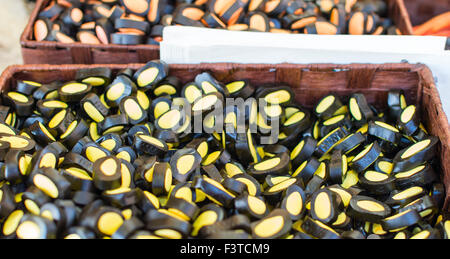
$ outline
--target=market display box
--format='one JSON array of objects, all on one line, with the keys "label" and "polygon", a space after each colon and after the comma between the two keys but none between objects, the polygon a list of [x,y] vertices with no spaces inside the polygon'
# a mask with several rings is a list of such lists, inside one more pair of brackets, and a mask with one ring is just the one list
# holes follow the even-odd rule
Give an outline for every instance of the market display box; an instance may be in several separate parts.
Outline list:
[{"label": "market display box", "polygon": [[[101,44],[97,45],[77,43],[65,43],[46,41],[39,42],[33,39],[33,26],[38,17],[40,11],[47,7],[51,0],[38,0],[34,9],[20,39],[22,48],[22,53],[24,64],[115,64],[144,63],[150,60],[160,58],[159,46],[155,45],[129,45]],[[389,16],[400,30],[403,35],[412,35],[412,30],[403,0],[386,0],[388,5]]]},{"label": "market display box", "polygon": [[[446,197],[443,207],[444,211],[448,211],[450,203],[450,164],[448,160],[450,153],[450,130],[448,120],[443,110],[441,101],[431,72],[427,66],[420,64],[397,63],[393,64],[351,64],[347,65],[325,64],[310,64],[306,65],[292,64],[248,64],[218,63],[214,64],[180,64],[170,65],[170,75],[176,76],[184,83],[192,81],[197,74],[208,70],[218,81],[227,82],[244,78],[249,79],[252,85],[288,85],[292,87],[298,103],[304,107],[311,108],[326,94],[332,93],[343,98],[358,92],[364,94],[369,102],[377,108],[386,108],[387,92],[394,89],[403,89],[408,103],[417,105],[421,112],[422,122],[428,130],[430,135],[438,136],[440,143],[438,147],[438,166],[437,171],[441,173],[441,178],[446,188]],[[138,69],[144,64],[131,64],[125,65],[115,64],[105,65],[99,64],[97,65],[33,65],[11,66],[4,71],[0,79],[0,86],[3,91],[7,90],[14,86],[17,80],[29,80],[46,83],[56,80],[69,81],[74,79],[77,70],[87,68],[108,67],[115,73],[125,68]]]}]

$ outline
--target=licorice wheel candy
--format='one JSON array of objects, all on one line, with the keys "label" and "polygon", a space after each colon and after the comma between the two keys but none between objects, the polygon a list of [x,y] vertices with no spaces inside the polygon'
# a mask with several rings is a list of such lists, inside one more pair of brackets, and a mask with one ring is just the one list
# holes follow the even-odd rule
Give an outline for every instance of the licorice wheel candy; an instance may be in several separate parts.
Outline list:
[{"label": "licorice wheel candy", "polygon": [[98,132],[100,132],[104,135],[110,133],[115,133],[122,132],[122,131],[128,124],[128,118],[126,114],[117,114],[115,115],[111,115],[106,117],[103,121],[98,124]]},{"label": "licorice wheel candy", "polygon": [[71,167],[61,170],[61,175],[67,179],[70,182],[72,190],[91,189],[91,186],[93,186],[93,179],[91,175],[86,171],[80,168],[74,167]]},{"label": "licorice wheel candy", "polygon": [[70,189],[70,183],[65,177],[61,176],[57,170],[53,168],[42,168],[36,173],[32,175],[33,177],[32,181],[34,185],[42,191],[51,198],[56,199],[56,198],[61,199],[67,197],[69,193]]},{"label": "licorice wheel candy", "polygon": [[361,35],[366,33],[371,30],[373,29],[371,28],[375,25],[374,23],[373,16],[370,16],[367,12],[358,11],[351,14],[348,21],[348,33],[352,35]]},{"label": "licorice wheel candy", "polygon": [[56,141],[55,136],[51,133],[47,127],[37,120],[36,122],[31,125],[30,126],[30,131],[31,135],[35,138],[38,143],[42,145],[47,145],[52,142]]},{"label": "licorice wheel candy", "polygon": [[251,224],[252,232],[252,237],[259,239],[272,239],[282,237],[288,233],[292,225],[292,221],[289,216],[289,215],[285,210],[281,209],[275,209],[269,214],[265,217]]},{"label": "licorice wheel candy", "polygon": [[205,72],[200,74],[195,77],[195,84],[201,88],[203,93],[206,95],[213,93],[219,93],[225,96],[228,96],[227,88],[210,74],[207,72]]},{"label": "licorice wheel candy", "polygon": [[88,31],[81,31],[77,33],[76,36],[77,41],[78,41],[84,44],[101,44],[100,40],[99,40],[94,32]]},{"label": "licorice wheel candy", "polygon": [[24,215],[21,220],[16,230],[16,234],[17,238],[22,239],[56,239],[56,233],[57,229],[55,224],[51,221],[47,219],[38,216],[32,215]]},{"label": "licorice wheel candy", "polygon": [[424,164],[416,167],[407,171],[402,172],[398,172],[394,174],[395,184],[399,189],[404,189],[413,186],[426,186],[432,183],[437,180],[437,176],[432,167],[428,164]]},{"label": "licorice wheel candy", "polygon": [[426,229],[410,237],[410,239],[438,239],[441,237],[439,232],[435,229]]},{"label": "licorice wheel candy", "polygon": [[37,82],[25,80],[19,80],[16,85],[14,90],[25,95],[31,96],[35,90],[42,86],[42,84]]},{"label": "licorice wheel candy", "polygon": [[264,180],[264,182],[262,186],[264,190],[265,189],[271,187],[279,183],[289,179],[292,177],[288,175],[276,176],[278,175],[267,175]]},{"label": "licorice wheel candy", "polygon": [[67,168],[71,167],[75,167],[80,168],[84,170],[89,173],[92,173],[93,169],[93,162],[89,161],[88,159],[81,155],[73,152],[68,152],[64,157],[64,161],[62,162],[61,167]]},{"label": "licorice wheel candy", "polygon": [[192,173],[196,169],[200,166],[202,159],[199,153],[195,149],[191,148],[184,148],[186,149],[181,149],[176,152],[171,158],[170,162],[173,173],[173,177],[180,182],[185,182],[189,178]]},{"label": "licorice wheel candy", "polygon": [[425,190],[423,187],[417,186],[413,186],[406,189],[400,191],[398,190],[394,190],[385,201],[385,203],[391,206],[400,205],[404,205],[413,201],[422,196],[425,194]]},{"label": "licorice wheel candy", "polygon": [[404,109],[398,118],[397,125],[400,130],[405,134],[408,136],[411,136],[415,134],[418,130],[420,126],[420,116],[419,111],[418,111],[416,106],[412,105],[410,105]]},{"label": "licorice wheel candy", "polygon": [[286,105],[290,103],[290,102],[294,100],[294,95],[293,91],[290,87],[286,86],[280,86],[278,87],[264,87],[257,90],[255,94],[255,98],[258,99],[262,99],[268,104],[273,104]]},{"label": "licorice wheel candy", "polygon": [[0,133],[0,141],[4,142],[8,142],[10,145],[10,150],[21,150],[26,152],[34,149],[36,145],[36,142],[32,139],[25,137],[17,135],[12,135],[5,133]]},{"label": "licorice wheel candy", "polygon": [[246,194],[245,194],[238,197],[234,200],[234,208],[241,213],[246,215],[252,218],[260,219],[266,216],[269,212],[269,210],[265,202],[261,197],[253,196]]},{"label": "licorice wheel candy", "polygon": [[105,18],[100,18],[95,21],[95,25],[94,26],[96,35],[99,41],[103,44],[107,44],[114,43],[112,37],[114,31],[114,27],[113,24],[109,19]]},{"label": "licorice wheel candy", "polygon": [[168,76],[168,65],[162,61],[155,60],[149,62],[143,67],[136,72],[133,77],[134,81],[137,82],[138,89],[146,91],[153,88],[164,79]]},{"label": "licorice wheel candy", "polygon": [[128,77],[123,75],[118,75],[115,79],[111,84],[106,87],[104,92],[105,94],[105,100],[108,106],[113,107],[119,107],[121,100],[126,97],[135,94],[137,90],[136,84],[129,78]]},{"label": "licorice wheel candy", "polygon": [[156,97],[168,95],[175,97],[178,93],[180,89],[180,84],[181,84],[178,78],[174,76],[169,76],[162,80],[157,86],[156,85],[152,91],[152,94]]},{"label": "licorice wheel candy", "polygon": [[239,161],[244,165],[248,165],[251,163],[257,163],[261,161],[261,157],[257,151],[256,147],[256,143],[254,138],[251,132],[250,127],[246,132],[245,134],[239,134],[235,143],[235,151],[240,154]]},{"label": "licorice wheel candy", "polygon": [[61,19],[63,23],[69,26],[79,27],[82,24],[85,17],[83,12],[81,9],[74,7],[72,7],[65,10],[61,15],[60,19]]},{"label": "licorice wheel candy", "polygon": [[183,112],[183,111],[176,109],[170,109],[159,116],[155,121],[155,125],[156,129],[161,130],[167,130],[175,132],[180,128],[183,126],[185,119],[186,121],[186,117]]},{"label": "licorice wheel candy", "polygon": [[310,116],[309,112],[305,111],[298,111],[284,121],[282,125],[282,131],[288,135],[292,134],[294,132],[301,132],[305,130],[309,127],[311,122],[310,120]]},{"label": "licorice wheel candy", "polygon": [[52,117],[48,123],[48,130],[56,136],[60,136],[62,134],[66,132],[71,123],[75,120],[75,116],[70,109],[63,109],[57,113]]},{"label": "licorice wheel candy", "polygon": [[436,147],[439,140],[437,137],[429,137],[410,146],[406,148],[399,151],[395,156],[393,160],[394,165],[393,169],[393,173],[401,172],[402,171],[406,171],[420,165],[425,162],[431,160],[435,156],[436,152]]},{"label": "licorice wheel candy", "polygon": [[42,206],[41,209],[40,213],[40,217],[45,218],[55,223],[57,230],[60,231],[66,227],[66,225],[70,225],[71,223],[69,217],[68,219],[66,213],[63,208],[59,206],[54,203],[47,203]]},{"label": "licorice wheel candy", "polygon": [[12,212],[8,215],[6,216],[4,222],[3,221],[1,232],[5,239],[14,238],[16,237],[15,233],[17,228],[21,221],[21,220],[25,214],[24,210],[18,209]]},{"label": "licorice wheel candy", "polygon": [[246,171],[256,179],[262,179],[269,175],[287,175],[289,171],[289,157],[287,153],[283,153],[280,155],[265,159],[260,162],[251,165]]},{"label": "licorice wheel candy", "polygon": [[292,173],[292,177],[300,178],[302,179],[304,183],[308,183],[309,181],[313,176],[315,172],[316,172],[320,165],[320,163],[315,157],[311,157],[311,158],[305,161]]},{"label": "licorice wheel candy", "polygon": [[262,189],[261,191],[261,186],[257,180],[251,176],[246,173],[240,173],[233,176],[231,177],[234,179],[245,184],[247,188],[246,190],[249,194],[253,196],[257,196],[261,195]]},{"label": "licorice wheel candy", "polygon": [[138,45],[143,44],[144,40],[144,36],[140,33],[132,32],[115,32],[117,33],[113,33],[110,35],[111,39],[111,44],[124,45]]},{"label": "licorice wheel candy", "polygon": [[346,17],[347,16],[344,5],[339,3],[340,4],[337,4],[333,7],[332,8],[330,12],[330,22],[335,25],[336,25],[338,29],[338,33],[343,33],[345,32],[347,28],[347,24]]},{"label": "licorice wheel candy", "polygon": [[150,209],[151,210],[159,209],[161,205],[160,204],[159,200],[155,195],[148,191],[144,190],[142,192],[138,193],[139,201],[138,199],[137,207],[141,209],[143,213],[147,213]]},{"label": "licorice wheel candy", "polygon": [[445,239],[449,239],[450,237],[450,220],[446,219],[448,220],[443,220],[438,223],[437,225],[437,229],[441,232],[441,236]]},{"label": "licorice wheel candy", "polygon": [[115,208],[101,205],[101,206],[94,208],[86,213],[80,217],[79,225],[94,230],[98,236],[111,236],[123,225],[124,221],[123,215],[122,215],[121,211]]},{"label": "licorice wheel candy", "polygon": [[352,125],[350,118],[348,114],[342,114],[334,116],[327,120],[325,120],[319,124],[320,131],[320,135],[323,136],[327,135],[328,133],[337,127],[344,127],[348,129],[351,129]]},{"label": "licorice wheel candy", "polygon": [[145,226],[143,222],[136,217],[132,216],[130,219],[126,219],[123,223],[114,233],[111,237],[113,239],[126,239],[138,230],[143,228]]},{"label": "licorice wheel candy", "polygon": [[101,190],[110,190],[120,188],[122,181],[121,166],[120,162],[116,157],[112,156],[107,156],[99,159],[94,163],[93,168],[93,177],[94,183],[97,188]]},{"label": "licorice wheel candy", "polygon": [[171,197],[170,197],[167,202],[165,206],[168,211],[172,213],[176,214],[188,221],[189,221],[196,217],[197,213],[199,212],[199,208],[198,207],[195,203],[182,199]]},{"label": "licorice wheel candy", "polygon": [[264,190],[264,192],[262,192],[263,197],[266,198],[267,202],[273,205],[279,202],[281,199],[283,192],[289,187],[295,184],[302,186],[302,181],[296,178],[290,178],[277,184],[269,188]]},{"label": "licorice wheel candy", "polygon": [[133,31],[133,32],[145,34],[149,32],[150,26],[148,22],[144,21],[139,21],[127,18],[119,18],[114,21],[115,27],[115,29],[119,31],[126,32]]},{"label": "licorice wheel candy", "polygon": [[425,218],[435,214],[438,212],[438,208],[435,202],[430,196],[426,195],[423,196],[405,205],[399,209],[399,212],[403,212],[403,211],[411,209],[415,210],[419,213],[422,218]]},{"label": "licorice wheel candy", "polygon": [[348,130],[344,127],[338,127],[319,140],[316,147],[315,154],[319,157],[321,157],[329,152],[337,145],[342,142],[342,140],[350,134]]},{"label": "licorice wheel candy", "polygon": [[159,195],[168,193],[172,184],[172,174],[173,176],[172,170],[169,163],[156,163],[154,168],[153,171],[151,187],[152,193],[156,195]]},{"label": "licorice wheel candy", "polygon": [[209,199],[220,206],[231,207],[233,200],[237,197],[229,191],[224,188],[222,184],[208,177],[204,176],[202,177],[195,177],[193,181],[192,186],[197,189],[200,189],[206,196]]},{"label": "licorice wheel candy", "polygon": [[290,14],[283,17],[282,20],[283,23],[285,28],[288,28],[292,30],[300,30],[311,24],[315,23],[318,19],[317,15],[313,13],[307,12],[306,12],[302,14]]},{"label": "licorice wheel candy", "polygon": [[123,185],[117,189],[107,190],[102,193],[102,197],[112,205],[119,208],[125,208],[137,204],[138,200],[138,190],[134,188],[124,187]]},{"label": "licorice wheel candy", "polygon": [[395,181],[395,177],[388,175],[384,173],[375,171],[368,170],[363,172],[359,178],[360,183],[361,187],[365,188],[370,192],[376,195],[380,195],[387,194],[396,189]]},{"label": "licorice wheel candy", "polygon": [[59,82],[55,82],[50,84],[45,84],[41,86],[34,91],[32,96],[35,100],[54,99],[58,98],[59,96],[58,94]]},{"label": "licorice wheel candy", "polygon": [[12,107],[19,117],[20,116],[31,116],[34,103],[34,102],[33,98],[24,94],[17,92],[12,91],[2,95],[4,104],[9,106]]},{"label": "licorice wheel candy", "polygon": [[358,172],[361,172],[365,170],[375,162],[380,156],[382,154],[381,149],[378,144],[377,141],[376,141],[368,145],[359,153],[353,158],[350,164],[350,167],[354,170]]},{"label": "licorice wheel candy", "polygon": [[187,236],[191,232],[192,226],[186,221],[170,217],[165,217],[167,218],[162,218],[152,219],[146,222],[147,223],[145,228],[151,231],[156,235],[163,238],[170,239],[181,239]]},{"label": "licorice wheel candy", "polygon": [[344,207],[348,207],[349,204],[352,197],[359,194],[360,192],[359,190],[351,188],[343,188],[341,185],[335,184],[334,185],[328,186],[328,189],[334,192],[340,196],[342,202]]},{"label": "licorice wheel candy", "polygon": [[306,202],[306,195],[301,187],[297,185],[290,185],[286,190],[282,201],[280,207],[288,212],[290,218],[294,221],[298,220],[302,218],[306,210],[305,204]]},{"label": "licorice wheel candy", "polygon": [[411,209],[407,209],[409,210],[406,210],[385,218],[381,220],[381,224],[383,228],[384,229],[391,232],[396,232],[404,229],[419,222],[421,218],[419,214],[416,210]]},{"label": "licorice wheel candy", "polygon": [[16,204],[13,190],[7,185],[6,184],[1,187],[0,188],[0,195],[1,193],[0,202],[0,216],[3,218],[7,217],[11,213],[15,210],[17,205]]},{"label": "licorice wheel candy", "polygon": [[203,26],[203,25],[200,21],[202,17],[203,17],[205,13],[201,7],[194,4],[182,4],[178,6],[177,6],[172,15],[173,15],[173,23],[178,24],[180,24],[190,26]]},{"label": "licorice wheel candy", "polygon": [[33,35],[35,40],[39,42],[42,41],[50,41],[54,40],[54,38],[51,32],[52,32],[53,23],[48,19],[50,18],[40,17],[41,18],[37,19],[33,26]]},{"label": "licorice wheel candy", "polygon": [[75,75],[76,80],[85,83],[89,84],[96,89],[96,87],[100,87],[105,86],[109,84],[111,80],[112,73],[111,69],[107,68],[90,68],[88,69],[81,69],[76,72],[76,77]]},{"label": "licorice wheel candy", "polygon": [[231,1],[222,6],[221,10],[217,13],[221,20],[228,25],[232,25],[237,23],[238,22],[239,22],[244,18],[245,14],[244,8],[245,8],[247,3],[243,1]]},{"label": "licorice wheel candy", "polygon": [[143,108],[140,105],[136,97],[130,96],[123,98],[120,103],[119,106],[120,111],[128,117],[128,122],[133,125],[139,124],[147,119],[147,114]]},{"label": "licorice wheel candy", "polygon": [[234,194],[234,195],[239,196],[239,195],[244,193],[247,189],[247,185],[242,182],[232,178],[229,178],[225,177],[222,182],[222,184],[224,187],[225,188]]},{"label": "licorice wheel candy", "polygon": [[109,133],[104,135],[95,141],[100,145],[100,146],[112,152],[116,153],[118,148],[122,146],[122,140],[120,136],[116,133]]},{"label": "licorice wheel candy", "polygon": [[346,214],[356,219],[361,221],[378,222],[383,219],[391,215],[392,210],[388,205],[382,202],[368,196],[356,195],[351,198]]},{"label": "licorice wheel candy", "polygon": [[[4,158],[4,165],[1,169],[1,174],[4,179],[13,184],[19,183],[23,181],[27,171],[28,166],[27,159],[24,152],[20,150],[9,150],[6,154]],[[9,143],[5,144],[4,145],[2,141],[2,145],[8,146],[8,150],[9,149]]]},{"label": "licorice wheel candy", "polygon": [[92,90],[92,86],[89,84],[82,83],[74,81],[66,83],[58,89],[58,95],[61,100],[61,101],[68,102],[77,102],[81,101],[82,98]]},{"label": "licorice wheel candy", "polygon": [[205,12],[205,13],[203,16],[200,21],[206,26],[210,28],[220,28],[225,29],[227,26],[218,16],[213,13],[209,12]]},{"label": "licorice wheel candy", "polygon": [[105,117],[109,115],[109,109],[103,104],[98,96],[94,93],[89,93],[82,99],[80,103],[83,109],[87,116],[93,120],[98,123],[103,121]]},{"label": "licorice wheel candy", "polygon": [[57,100],[48,99],[44,100],[39,100],[36,104],[36,106],[39,112],[46,118],[50,118],[63,109],[67,109],[69,107],[67,103]]},{"label": "licorice wheel candy", "polygon": [[319,191],[315,192],[311,198],[311,208],[310,213],[312,218],[320,221],[325,224],[330,224],[336,220],[340,212],[341,201],[339,196],[334,192],[327,189],[324,189]]},{"label": "licorice wheel candy", "polygon": [[356,93],[358,94],[353,94],[349,100],[349,105],[348,103],[350,113],[352,117],[357,125],[362,125],[374,117],[374,113],[373,112],[369,106],[365,97],[363,94],[360,94]]},{"label": "licorice wheel candy", "polygon": [[225,217],[225,212],[223,208],[215,204],[211,203],[200,208],[200,210],[198,214],[193,221],[191,235],[195,237],[196,236],[198,236],[202,229],[203,228],[210,225],[213,225],[214,223],[222,221]]},{"label": "licorice wheel candy", "polygon": [[381,158],[380,158],[375,162],[373,166],[375,171],[377,171],[388,175],[391,174],[393,167],[393,163],[391,159],[388,159],[383,157]]},{"label": "licorice wheel candy", "polygon": [[316,238],[323,239],[339,239],[340,237],[337,231],[325,224],[308,216],[307,216],[303,222],[302,221],[301,227],[305,232],[306,233]]},{"label": "licorice wheel candy", "polygon": [[248,31],[249,29],[249,25],[244,23],[235,23],[237,24],[232,24],[234,25],[227,26],[227,30],[234,31]]},{"label": "licorice wheel candy", "polygon": [[124,7],[127,12],[141,16],[145,16],[150,10],[150,8],[151,4],[149,0],[140,0],[136,1],[124,0],[120,0],[120,3],[122,7]]},{"label": "licorice wheel candy", "polygon": [[339,32],[337,26],[332,23],[324,21],[317,21],[311,25],[306,26],[303,30],[304,35],[305,34],[310,34],[329,35],[335,35]]},{"label": "licorice wheel candy", "polygon": [[404,109],[408,106],[407,105],[404,93],[402,90],[392,90],[388,92],[387,101],[389,118],[392,120],[397,121],[397,118],[399,118]]},{"label": "licorice wheel candy", "polygon": [[345,154],[342,154],[342,152],[338,150],[334,150],[332,154],[330,160],[328,164],[328,171],[330,178],[332,182],[340,184],[343,180],[348,170],[348,165],[347,158]]},{"label": "licorice wheel candy", "polygon": [[143,154],[154,155],[160,156],[168,152],[168,147],[166,143],[165,142],[148,135],[142,134],[137,134],[134,138],[133,147],[137,150],[139,154]]}]

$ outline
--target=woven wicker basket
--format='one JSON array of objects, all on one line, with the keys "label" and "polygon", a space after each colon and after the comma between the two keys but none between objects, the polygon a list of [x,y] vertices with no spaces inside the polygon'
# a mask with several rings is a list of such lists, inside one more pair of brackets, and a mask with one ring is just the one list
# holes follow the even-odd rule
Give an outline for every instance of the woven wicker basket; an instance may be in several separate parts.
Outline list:
[{"label": "woven wicker basket", "polygon": [[[135,45],[129,46],[109,44],[109,45],[104,44],[96,45],[77,43],[64,43],[44,41],[39,43],[33,39],[33,26],[37,18],[40,11],[47,6],[50,0],[38,0],[36,6],[31,15],[28,23],[21,36],[22,53],[24,64],[117,64],[140,63],[145,63],[151,60],[159,58],[159,46],[153,45]],[[388,3],[389,15],[404,35],[412,35],[412,30],[404,4],[402,0],[386,0]]]},{"label": "woven wicker basket", "polygon": [[[310,108],[322,97],[331,92],[343,98],[357,92],[364,93],[368,101],[378,108],[385,108],[388,91],[392,89],[404,89],[408,103],[415,104],[421,109],[422,121],[431,135],[439,136],[440,142],[439,147],[438,170],[445,185],[447,194],[443,208],[448,212],[450,203],[450,164],[447,159],[450,155],[450,130],[448,120],[443,110],[441,101],[431,72],[425,65],[397,64],[352,64],[348,65],[318,64],[303,65],[291,64],[279,64],[275,65],[263,64],[241,64],[219,63],[217,64],[183,65],[170,65],[170,74],[179,77],[182,82],[186,83],[193,80],[196,74],[205,71],[209,71],[219,80],[225,82],[245,78],[249,79],[253,85],[284,84],[291,86],[296,94],[297,101],[302,105]],[[127,67],[134,69],[140,68],[144,64],[131,64],[129,65],[32,65],[12,66],[6,69],[0,78],[0,86],[3,91],[12,87],[18,79],[25,79],[46,83],[56,80],[63,80],[68,81],[74,79],[76,71],[82,68],[109,67],[115,72]]]}]

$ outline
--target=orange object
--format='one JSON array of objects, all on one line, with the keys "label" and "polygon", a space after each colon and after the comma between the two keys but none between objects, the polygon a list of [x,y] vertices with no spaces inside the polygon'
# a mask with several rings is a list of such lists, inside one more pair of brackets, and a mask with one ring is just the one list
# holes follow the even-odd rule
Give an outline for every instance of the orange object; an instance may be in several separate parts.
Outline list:
[{"label": "orange object", "polygon": [[450,29],[446,29],[432,34],[429,35],[431,36],[443,36],[450,37]]},{"label": "orange object", "polygon": [[434,34],[446,29],[450,29],[450,12],[445,12],[447,13],[444,13],[434,17],[426,22],[413,28],[415,36],[416,35],[429,35]]}]

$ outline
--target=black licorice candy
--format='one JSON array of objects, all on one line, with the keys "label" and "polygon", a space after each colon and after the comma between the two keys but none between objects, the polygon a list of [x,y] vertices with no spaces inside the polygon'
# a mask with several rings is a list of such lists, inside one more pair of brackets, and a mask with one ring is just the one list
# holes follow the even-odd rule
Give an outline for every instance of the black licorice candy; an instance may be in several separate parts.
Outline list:
[{"label": "black licorice candy", "polygon": [[252,223],[252,237],[260,239],[271,239],[281,237],[288,233],[292,225],[292,221],[289,216],[289,215],[285,210],[279,209],[275,209],[269,214],[265,217],[258,221]]}]

